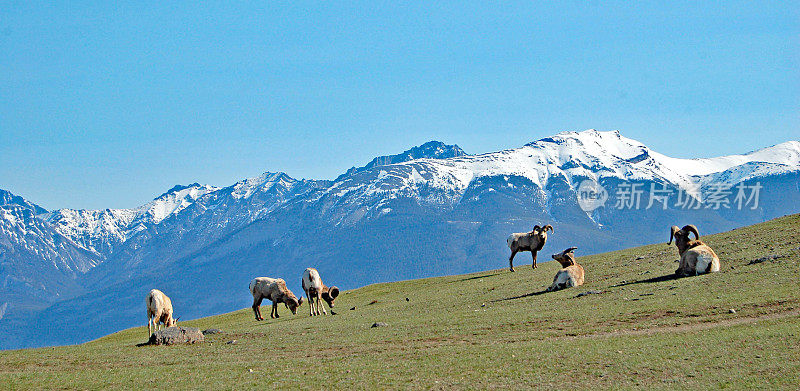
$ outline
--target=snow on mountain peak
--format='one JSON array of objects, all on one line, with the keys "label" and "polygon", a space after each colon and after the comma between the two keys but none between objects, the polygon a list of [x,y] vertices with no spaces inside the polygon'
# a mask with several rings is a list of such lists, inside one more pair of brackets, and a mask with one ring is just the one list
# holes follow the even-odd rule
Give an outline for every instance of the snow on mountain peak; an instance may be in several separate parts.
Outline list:
[{"label": "snow on mountain peak", "polygon": [[35,214],[42,214],[47,212],[47,210],[27,200],[20,196],[14,194],[6,190],[0,189],[0,206],[11,204],[16,205],[27,208],[33,210]]},{"label": "snow on mountain peak", "polygon": [[393,155],[378,156],[364,166],[360,167],[353,167],[336,179],[338,181],[344,177],[376,167],[405,162],[420,159],[444,159],[463,156],[468,156],[457,144],[449,145],[442,142],[433,140],[435,141],[429,141],[421,145],[413,147],[401,153]]},{"label": "snow on mountain peak", "polygon": [[235,198],[248,198],[258,191],[266,191],[277,185],[289,189],[298,181],[283,172],[264,172],[263,174],[257,177],[249,178],[240,181],[233,185],[233,189],[232,196]]},{"label": "snow on mountain peak", "polygon": [[168,217],[179,212],[192,204],[199,198],[209,193],[219,190],[219,188],[208,185],[202,185],[194,183],[186,186],[180,185],[175,186],[149,203],[137,209],[137,215],[143,215],[150,216],[150,219],[156,224]]}]

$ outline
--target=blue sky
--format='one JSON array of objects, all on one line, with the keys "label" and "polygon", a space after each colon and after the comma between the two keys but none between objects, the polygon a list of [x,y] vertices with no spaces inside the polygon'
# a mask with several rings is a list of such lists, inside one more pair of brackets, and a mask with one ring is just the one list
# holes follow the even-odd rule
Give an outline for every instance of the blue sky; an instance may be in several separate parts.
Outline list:
[{"label": "blue sky", "polygon": [[800,6],[792,2],[589,3],[574,1],[538,3],[441,2],[425,5],[384,3],[376,1],[339,3],[273,2],[237,3],[237,7],[165,2],[170,4],[60,2],[56,4],[0,1],[0,186],[48,208],[119,208],[139,206],[176,184],[198,182],[224,186],[265,171],[284,171],[295,177],[333,178],[351,166],[434,139],[461,145],[470,154],[510,148],[565,130],[616,130],[670,156],[695,157],[739,153],[799,138],[800,68]]}]

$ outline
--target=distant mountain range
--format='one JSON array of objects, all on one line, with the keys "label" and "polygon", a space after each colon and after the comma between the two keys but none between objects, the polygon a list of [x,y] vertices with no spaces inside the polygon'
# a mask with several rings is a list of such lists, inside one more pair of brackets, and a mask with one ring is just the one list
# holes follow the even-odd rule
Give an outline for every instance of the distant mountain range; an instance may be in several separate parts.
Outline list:
[{"label": "distant mountain range", "polygon": [[[254,276],[283,277],[299,296],[301,272],[310,265],[320,270],[326,282],[347,289],[378,282],[507,267],[506,235],[530,230],[534,224],[551,224],[556,228],[543,251],[548,254],[574,245],[581,255],[667,240],[669,225],[696,224],[705,235],[800,211],[800,141],[791,141],[746,154],[704,159],[676,159],[661,154],[617,132],[564,132],[514,149],[469,156],[457,146],[433,141],[396,155],[377,157],[363,167],[353,167],[334,180],[295,179],[283,173],[268,173],[221,188],[197,184],[176,186],[141,207],[133,209],[78,210],[64,209],[49,211],[8,191],[0,190],[0,334],[0,349],[83,342],[119,329],[145,324],[144,295],[156,286],[172,297],[176,313],[185,319],[226,312],[251,305],[247,282]],[[603,193],[588,209],[585,187]],[[530,263],[529,254],[518,254],[515,264]]]}]

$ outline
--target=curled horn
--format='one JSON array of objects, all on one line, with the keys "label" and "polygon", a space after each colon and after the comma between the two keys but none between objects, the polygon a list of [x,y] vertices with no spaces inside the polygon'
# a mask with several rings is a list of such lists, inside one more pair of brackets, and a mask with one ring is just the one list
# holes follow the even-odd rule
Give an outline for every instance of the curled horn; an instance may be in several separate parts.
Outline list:
[{"label": "curled horn", "polygon": [[571,247],[567,249],[563,252],[566,254],[567,253],[574,252],[572,251],[579,249],[576,247]]},{"label": "curled horn", "polygon": [[530,232],[535,232],[541,230],[541,227],[538,225],[536,225],[532,228],[534,229]]},{"label": "curled horn", "polygon": [[697,240],[699,240],[699,233],[696,227],[695,226],[690,224],[691,225],[688,225],[684,226],[682,230],[685,231],[694,233],[696,241]]},{"label": "curled horn", "polygon": [[553,234],[554,232],[554,230],[552,226],[548,224],[543,227],[542,226],[542,231],[546,232],[549,229]]},{"label": "curled horn", "polygon": [[671,228],[669,241],[667,245],[671,244],[676,232],[677,232],[680,230],[678,226],[672,226]]}]

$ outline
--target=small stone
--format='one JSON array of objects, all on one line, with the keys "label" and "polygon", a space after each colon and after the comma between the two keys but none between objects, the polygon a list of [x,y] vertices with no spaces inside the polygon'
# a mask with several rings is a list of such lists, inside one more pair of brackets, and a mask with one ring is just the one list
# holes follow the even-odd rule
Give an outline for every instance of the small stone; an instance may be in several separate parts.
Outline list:
[{"label": "small stone", "polygon": [[232,344],[237,344],[238,341],[234,339],[234,340],[229,341],[225,344],[234,345]]},{"label": "small stone", "polygon": [[410,300],[407,296],[405,299],[408,303]]},{"label": "small stone", "polygon": [[482,302],[481,307],[485,307],[486,305],[486,303],[483,303]]},{"label": "small stone", "polygon": [[734,309],[729,309],[729,310],[728,312],[732,314],[735,314],[736,312],[736,310]]},{"label": "small stone", "polygon": [[383,322],[376,322],[370,327],[374,328],[379,327],[387,327],[388,325],[387,323]]},{"label": "small stone", "polygon": [[213,329],[207,329],[202,331],[202,334],[205,335],[219,334],[223,332],[219,329],[211,328]]},{"label": "small stone", "polygon": [[249,374],[250,373],[253,373],[253,369],[248,369]]}]

